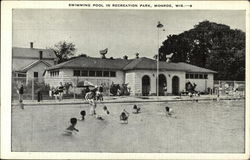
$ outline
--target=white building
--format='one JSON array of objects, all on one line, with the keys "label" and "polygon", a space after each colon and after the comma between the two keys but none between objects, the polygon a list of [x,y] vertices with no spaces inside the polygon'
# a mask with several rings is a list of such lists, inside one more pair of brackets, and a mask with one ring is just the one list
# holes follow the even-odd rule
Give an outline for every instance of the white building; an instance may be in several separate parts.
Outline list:
[{"label": "white building", "polygon": [[26,48],[14,47],[12,49],[12,65],[13,77],[22,77],[26,79],[37,78],[40,80],[42,80],[44,72],[45,72],[46,68],[50,67],[54,65],[56,60],[56,56],[54,52],[52,50],[48,49],[43,49],[33,48],[33,44],[31,41],[30,46],[30,48]]},{"label": "white building", "polygon": [[[80,81],[88,80],[94,84],[99,85],[102,83],[109,85],[112,83],[118,84],[122,84],[124,83],[129,85],[131,89],[131,95],[156,95],[157,90],[156,89],[157,80],[156,77],[156,70],[157,64],[156,60],[150,59],[145,57],[134,59],[106,59],[90,57],[78,57],[69,61],[47,68],[45,76],[45,83],[51,86],[58,86],[59,82],[65,83],[66,82],[72,82],[74,86]],[[214,79],[213,81],[215,71],[180,62],[180,63],[159,62],[159,95],[163,95],[164,87],[167,88],[167,93],[176,95],[182,91],[185,91],[186,82],[196,83],[196,90],[202,92],[206,91],[213,88]]]}]

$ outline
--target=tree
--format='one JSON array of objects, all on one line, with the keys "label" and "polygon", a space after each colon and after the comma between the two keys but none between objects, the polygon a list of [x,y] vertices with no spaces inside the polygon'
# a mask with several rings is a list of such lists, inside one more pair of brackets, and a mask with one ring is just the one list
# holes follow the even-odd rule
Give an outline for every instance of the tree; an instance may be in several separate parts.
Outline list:
[{"label": "tree", "polygon": [[171,53],[174,53],[170,61],[177,62],[184,62],[188,63],[202,67],[214,70],[218,72],[215,77],[215,79],[222,80],[245,80],[245,33],[237,29],[233,30],[228,26],[223,24],[219,24],[207,21],[204,21],[194,26],[194,28],[184,32],[178,35],[171,35],[167,37],[160,49],[160,53],[163,53],[163,56],[160,55],[160,60],[165,61],[166,59],[165,57]]},{"label": "tree", "polygon": [[75,50],[76,52],[75,44],[71,43],[72,42],[61,41],[54,45],[54,48],[51,48],[54,52],[58,59],[58,63],[61,63],[66,61],[69,60],[70,57],[74,56]]}]

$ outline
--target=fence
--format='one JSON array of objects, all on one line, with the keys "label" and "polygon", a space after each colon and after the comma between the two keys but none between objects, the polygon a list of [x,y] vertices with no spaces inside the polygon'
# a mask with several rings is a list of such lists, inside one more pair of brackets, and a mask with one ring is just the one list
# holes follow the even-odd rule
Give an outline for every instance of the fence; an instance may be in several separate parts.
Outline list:
[{"label": "fence", "polygon": [[127,90],[127,89],[125,84],[113,84],[110,79],[99,79],[76,77],[72,77],[64,78],[63,80],[60,78],[47,79],[41,78],[36,78],[26,79],[26,77],[13,77],[12,80],[12,100],[18,100],[18,88],[20,88],[21,84],[23,84],[24,90],[23,99],[26,100],[38,100],[38,92],[41,96],[42,100],[47,100],[56,98],[52,96],[52,90],[56,90],[60,85],[60,81],[64,87],[64,91],[63,98],[66,99],[80,99],[84,97],[84,92],[83,92],[87,87],[85,86],[89,86],[89,89],[93,89],[96,86],[100,87],[101,85],[103,89],[103,95],[106,96],[115,95],[118,93],[118,87],[119,89],[119,94],[122,95],[129,95],[124,91]]},{"label": "fence", "polygon": [[245,81],[214,81],[214,94],[227,95],[239,96],[243,96],[244,98],[245,94]]},{"label": "fence", "polygon": [[[64,86],[64,92],[63,99],[80,99],[84,97],[83,91],[86,87],[86,85],[94,85],[101,86],[102,84],[103,90],[103,96],[117,95],[119,87],[119,95],[129,95],[129,88],[124,84],[119,84],[114,85],[109,79],[96,79],[77,77],[71,77],[62,79],[58,78],[53,79],[53,81],[49,81],[43,78],[35,78],[27,80],[25,77],[12,77],[12,100],[18,100],[18,93],[17,91],[21,84],[23,84],[24,88],[23,100],[37,100],[39,91],[42,95],[43,100],[55,99],[51,94],[52,89],[56,89],[59,85],[61,81]],[[227,95],[240,96],[245,96],[245,81],[214,81],[213,94]]]},{"label": "fence", "polygon": [[12,100],[14,100],[18,99],[18,88],[23,84],[24,91],[23,98],[25,100],[33,100],[37,99],[37,95],[38,91],[41,91],[42,94],[45,99],[49,99],[49,94],[50,86],[45,84],[43,79],[34,78],[32,79],[26,79],[26,77],[16,77],[12,78]]}]

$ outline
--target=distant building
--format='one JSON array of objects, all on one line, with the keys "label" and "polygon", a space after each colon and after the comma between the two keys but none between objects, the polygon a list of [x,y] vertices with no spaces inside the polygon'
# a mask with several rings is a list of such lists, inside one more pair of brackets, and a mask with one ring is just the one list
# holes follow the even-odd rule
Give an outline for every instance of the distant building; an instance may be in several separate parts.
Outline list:
[{"label": "distant building", "polygon": [[56,60],[56,56],[54,52],[52,50],[48,49],[41,49],[33,48],[33,42],[30,43],[30,48],[26,48],[14,47],[12,49],[12,73],[13,77],[26,77],[27,80],[31,78],[43,78],[43,75],[45,71],[48,67],[50,67],[55,64]]},{"label": "distant building", "polygon": [[[94,84],[99,85],[102,83],[109,85],[112,83],[119,84],[128,84],[131,89],[131,95],[156,95],[156,85],[157,81],[156,76],[156,70],[157,64],[156,60],[150,59],[145,57],[133,59],[108,59],[89,57],[79,57],[48,68],[45,74],[45,82],[51,86],[58,86],[59,82],[65,83],[70,82],[76,85],[80,81],[88,80]],[[159,62],[159,95],[162,95],[166,87],[168,93],[176,95],[185,90],[185,86],[186,82],[196,83],[196,91],[205,91],[209,88],[212,89],[214,81],[213,79],[215,71],[207,69],[184,63]]]}]

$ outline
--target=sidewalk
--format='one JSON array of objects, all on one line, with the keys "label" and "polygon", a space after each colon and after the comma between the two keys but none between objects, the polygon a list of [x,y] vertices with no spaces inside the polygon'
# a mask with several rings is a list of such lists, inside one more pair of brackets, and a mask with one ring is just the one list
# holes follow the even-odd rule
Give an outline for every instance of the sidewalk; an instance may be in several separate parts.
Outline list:
[{"label": "sidewalk", "polygon": [[[152,102],[165,102],[184,101],[193,101],[197,99],[200,100],[204,101],[207,100],[216,100],[217,96],[215,95],[203,95],[199,96],[195,96],[191,98],[188,96],[158,96],[160,97],[154,96],[112,96],[104,97],[104,101],[101,102],[103,103],[133,103]],[[39,105],[62,105],[81,104],[88,104],[88,102],[82,99],[64,99],[61,101],[52,99],[50,100],[44,100],[40,102],[37,102],[37,100],[25,100],[23,101],[24,105],[28,106]],[[224,96],[220,96],[220,100],[232,100],[245,99],[242,97],[235,97],[227,95],[222,95]],[[18,100],[14,100],[14,102],[12,102],[12,106],[17,105],[18,105]]]}]

